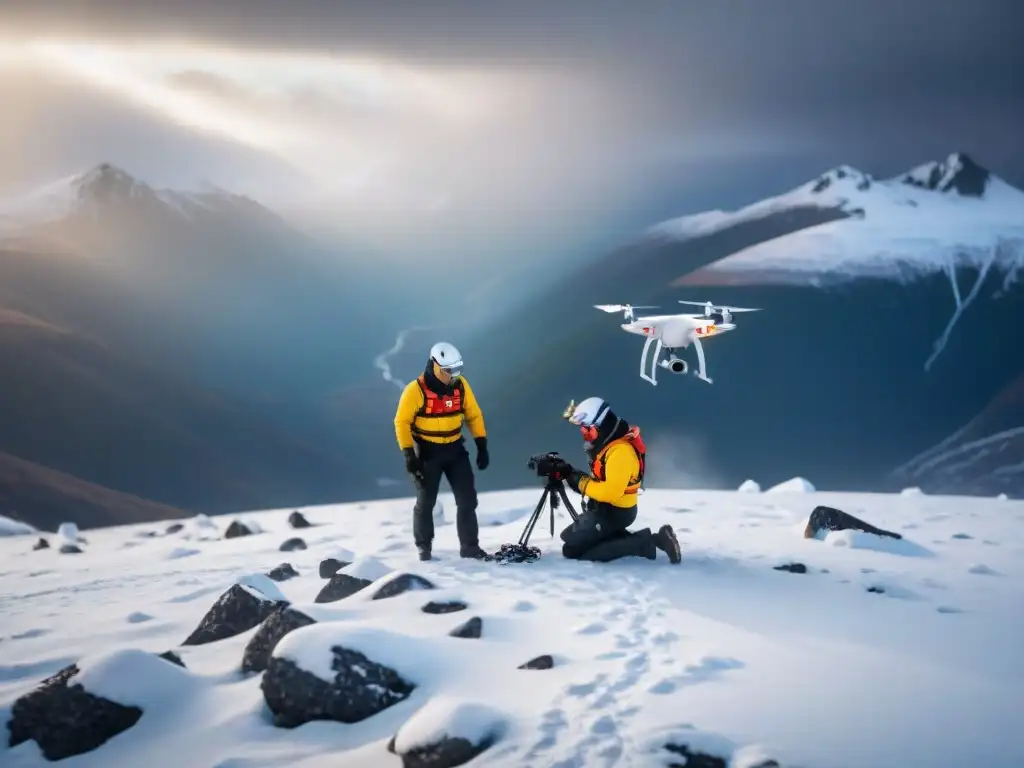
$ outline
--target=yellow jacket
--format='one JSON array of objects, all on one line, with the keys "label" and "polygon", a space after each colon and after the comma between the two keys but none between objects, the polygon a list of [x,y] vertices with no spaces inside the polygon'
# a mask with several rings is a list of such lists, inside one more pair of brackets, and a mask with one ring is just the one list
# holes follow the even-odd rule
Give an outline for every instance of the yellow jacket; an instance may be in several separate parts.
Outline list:
[{"label": "yellow jacket", "polygon": [[460,439],[463,425],[467,425],[474,438],[486,437],[484,418],[473,391],[464,377],[460,377],[457,387],[461,388],[461,407],[458,412],[435,415],[426,415],[427,400],[419,378],[412,381],[406,386],[400,397],[394,421],[397,440],[400,449],[412,448],[415,440],[436,443],[451,443]]},{"label": "yellow jacket", "polygon": [[593,476],[582,476],[578,484],[579,492],[596,502],[607,503],[619,508],[631,508],[637,504],[637,492],[640,486],[640,461],[637,453],[625,438],[611,441],[601,449],[592,462]]}]

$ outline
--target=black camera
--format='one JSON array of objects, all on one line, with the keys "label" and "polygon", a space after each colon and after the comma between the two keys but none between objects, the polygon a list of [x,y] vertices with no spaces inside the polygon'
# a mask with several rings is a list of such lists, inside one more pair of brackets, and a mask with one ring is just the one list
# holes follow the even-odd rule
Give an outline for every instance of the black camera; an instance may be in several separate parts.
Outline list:
[{"label": "black camera", "polygon": [[535,471],[539,477],[561,479],[568,476],[570,469],[570,465],[562,458],[558,452],[551,452],[543,454],[531,456],[528,462],[528,468]]}]

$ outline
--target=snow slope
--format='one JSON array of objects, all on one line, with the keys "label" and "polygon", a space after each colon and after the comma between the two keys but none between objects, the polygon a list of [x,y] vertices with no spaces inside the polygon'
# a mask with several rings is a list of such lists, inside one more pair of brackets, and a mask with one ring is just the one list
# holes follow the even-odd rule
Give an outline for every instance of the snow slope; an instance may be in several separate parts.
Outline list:
[{"label": "snow slope", "polygon": [[[648,491],[641,500],[643,525],[674,524],[684,547],[684,562],[675,568],[663,560],[591,564],[561,560],[543,520],[532,540],[545,554],[533,564],[503,565],[459,560],[453,524],[437,528],[436,562],[418,563],[410,540],[410,499],[303,509],[314,527],[292,530],[285,510],[238,515],[263,531],[243,538],[220,538],[231,518],[198,518],[171,535],[155,525],[89,531],[80,555],[32,549],[26,536],[0,539],[0,720],[8,721],[13,702],[59,669],[76,662],[86,691],[144,710],[139,721],[95,750],[60,762],[68,766],[215,766],[231,768],[401,765],[388,743],[399,753],[449,735],[496,740],[473,766],[664,766],[686,760],[664,748],[667,742],[721,757],[721,768],[751,768],[771,756],[781,765],[808,768],[1006,767],[1024,765],[1024,745],[1017,732],[1024,676],[1024,502],[905,495],[854,495],[814,492],[798,481],[794,493]],[[257,629],[204,645],[179,646],[219,595],[239,581],[249,593],[283,597],[316,622],[283,637],[272,661],[327,677],[325,649],[336,644],[391,668],[416,686],[408,697],[360,723],[312,722],[292,729],[274,726],[261,690],[261,673],[241,673],[243,650]],[[532,489],[481,495],[481,539],[487,550],[517,539],[540,490]],[[827,503],[908,537],[899,540],[846,531],[808,540],[801,536],[809,511]],[[341,602],[313,603],[323,584],[317,565],[327,556],[355,562],[341,573],[379,581]],[[2,740],[0,762],[5,768],[47,765],[33,740],[10,749]],[[406,571],[436,584],[377,601],[368,595]],[[482,637],[466,639],[447,634],[472,616],[482,618]],[[425,614],[424,603],[459,599],[469,606],[459,613]],[[299,576],[276,584],[260,574],[286,560]],[[552,669],[517,668],[542,653],[552,655]],[[282,540],[302,536],[309,549],[280,553]],[[170,649],[181,655],[185,669],[152,655]],[[795,561],[807,566],[805,573],[774,570]]]},{"label": "snow slope", "polygon": [[665,221],[644,234],[649,238],[668,240],[712,234],[740,223],[801,207],[834,208],[847,216],[764,242],[737,252],[702,269],[687,278],[690,284],[726,276],[730,284],[775,282],[801,284],[866,277],[905,281],[919,275],[954,271],[957,266],[970,265],[986,272],[995,265],[1005,270],[1007,283],[1014,281],[1024,261],[1024,193],[955,152],[944,161],[927,163],[893,179],[879,180],[850,166],[840,166],[790,191],[732,212],[714,211]]},{"label": "snow slope", "polygon": [[16,536],[34,533],[35,529],[29,525],[2,515],[0,515],[0,537],[9,536]]}]

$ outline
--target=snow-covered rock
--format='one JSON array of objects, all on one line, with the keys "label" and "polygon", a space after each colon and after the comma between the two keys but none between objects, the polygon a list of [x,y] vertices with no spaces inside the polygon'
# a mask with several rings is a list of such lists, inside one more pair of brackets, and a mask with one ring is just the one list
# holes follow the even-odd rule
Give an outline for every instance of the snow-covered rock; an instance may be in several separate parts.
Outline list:
[{"label": "snow-covered rock", "polygon": [[36,529],[29,525],[4,516],[0,515],[0,536],[9,536],[26,535],[36,533]]},{"label": "snow-covered rock", "polygon": [[816,489],[809,481],[801,477],[795,477],[767,489],[766,493],[813,493]]},{"label": "snow-covered rock", "polygon": [[761,489],[760,485],[752,479],[747,479],[738,487],[737,491],[744,493],[760,493]]}]

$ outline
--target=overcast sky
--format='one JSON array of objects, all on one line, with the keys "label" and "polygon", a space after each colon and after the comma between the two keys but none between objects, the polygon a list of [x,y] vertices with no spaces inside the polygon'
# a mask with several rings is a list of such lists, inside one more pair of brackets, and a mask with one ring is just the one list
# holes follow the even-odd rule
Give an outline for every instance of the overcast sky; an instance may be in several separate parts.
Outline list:
[{"label": "overcast sky", "polygon": [[0,8],[0,91],[5,95],[0,130],[0,189],[6,192],[108,160],[155,184],[192,184],[204,178],[283,208],[316,208],[357,237],[380,246],[493,242],[497,250],[519,247],[585,248],[664,217],[711,207],[731,207],[792,186],[843,161],[882,176],[962,148],[1018,186],[1024,186],[1024,98],[1019,73],[1024,71],[1024,11],[1015,0],[607,0],[424,1],[114,0],[5,0]]}]

